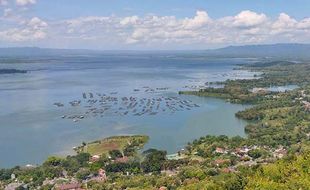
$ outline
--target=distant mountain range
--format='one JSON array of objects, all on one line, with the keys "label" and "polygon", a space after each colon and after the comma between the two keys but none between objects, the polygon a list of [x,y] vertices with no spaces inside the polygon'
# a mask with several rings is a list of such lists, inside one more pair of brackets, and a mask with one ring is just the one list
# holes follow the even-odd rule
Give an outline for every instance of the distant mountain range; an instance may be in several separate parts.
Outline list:
[{"label": "distant mountain range", "polygon": [[[268,45],[256,45],[234,46],[230,46],[223,48],[218,49],[201,51],[202,50],[197,51],[200,55],[222,57],[258,57],[279,58],[302,59],[310,59],[310,44],[272,44]],[[145,51],[106,51],[94,50],[72,49],[53,49],[33,47],[16,47],[12,48],[0,48],[0,57],[10,57],[17,56],[21,57],[44,56],[57,56],[80,55],[97,55],[109,53],[145,53]],[[181,53],[186,53],[187,51],[175,51]],[[156,51],[156,53],[161,52],[166,52],[164,51]],[[193,53],[196,51],[189,51],[188,52]],[[153,51],[148,51],[149,53]],[[169,51],[170,53],[174,51]]]},{"label": "distant mountain range", "polygon": [[72,49],[55,49],[47,48],[29,47],[12,47],[8,48],[0,48],[0,56],[2,57],[6,57],[6,56],[10,57],[15,56],[24,56],[28,57],[35,56],[45,56],[68,55],[87,54],[96,53],[100,53],[100,51],[92,50]]},{"label": "distant mountain range", "polygon": [[208,50],[205,52],[209,55],[211,55],[238,57],[259,57],[290,58],[310,58],[310,44],[271,44],[269,45],[255,45],[235,46],[231,46],[223,48],[212,50]]}]

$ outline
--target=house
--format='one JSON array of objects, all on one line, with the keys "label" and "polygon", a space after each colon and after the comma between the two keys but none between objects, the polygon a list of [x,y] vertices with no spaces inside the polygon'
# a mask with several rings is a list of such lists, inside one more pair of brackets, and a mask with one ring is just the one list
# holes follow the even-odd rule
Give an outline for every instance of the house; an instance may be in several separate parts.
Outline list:
[{"label": "house", "polygon": [[16,179],[16,176],[13,172],[11,175],[11,179],[14,180]]},{"label": "house", "polygon": [[95,163],[93,162],[98,162],[100,160],[100,156],[98,155],[94,155],[90,158],[90,162]]},{"label": "house", "polygon": [[302,97],[307,97],[306,92],[305,94],[305,90],[301,90],[303,91],[300,91]]},{"label": "house", "polygon": [[305,111],[310,111],[310,102],[304,101],[301,102],[304,104]]},{"label": "house", "polygon": [[224,148],[217,147],[215,151],[215,153],[224,154],[228,153],[227,152]]},{"label": "house", "polygon": [[14,190],[23,185],[25,185],[23,183],[15,182],[9,184],[3,189],[6,190]]},{"label": "house", "polygon": [[177,171],[173,170],[163,170],[162,169],[161,174],[167,174],[165,175],[172,177],[170,176],[174,176],[177,175]]},{"label": "house", "polygon": [[226,167],[228,168],[223,168],[221,171],[224,173],[232,173],[237,171],[235,169],[231,167]]},{"label": "house", "polygon": [[287,153],[287,150],[283,148],[278,148],[280,149],[276,149],[273,154],[274,157],[276,158],[280,158],[280,159],[284,157]]},{"label": "house", "polygon": [[217,166],[224,165],[225,164],[229,164],[230,162],[230,160],[228,159],[218,159],[214,161],[213,164]]},{"label": "house", "polygon": [[166,156],[168,160],[179,160],[183,158],[184,158],[181,154],[177,153],[175,154],[171,154]]},{"label": "house", "polygon": [[82,185],[78,183],[72,183],[70,184],[66,184],[58,185],[56,186],[56,190],[83,190],[81,187]]},{"label": "house", "polygon": [[98,176],[100,181],[105,181],[107,178],[106,173],[104,169],[99,169],[98,174]]},{"label": "house", "polygon": [[99,168],[98,173],[97,175],[92,175],[88,176],[88,178],[87,179],[83,181],[83,183],[87,183],[91,181],[102,182],[106,181],[107,180],[106,171],[104,169],[100,169]]},{"label": "house", "polygon": [[252,91],[252,93],[259,94],[261,93],[262,94],[268,93],[270,91],[268,89],[264,88],[253,88]]},{"label": "house", "polygon": [[247,166],[252,166],[257,165],[257,162],[253,161],[248,161],[244,162],[240,162],[240,165]]},{"label": "house", "polygon": [[250,149],[246,147],[242,147],[244,148],[236,148],[234,152],[237,156],[238,155],[242,156],[246,154],[247,154]]},{"label": "house", "polygon": [[126,163],[130,160],[129,159],[127,156],[123,156],[125,157],[116,158],[115,162],[118,163]]}]

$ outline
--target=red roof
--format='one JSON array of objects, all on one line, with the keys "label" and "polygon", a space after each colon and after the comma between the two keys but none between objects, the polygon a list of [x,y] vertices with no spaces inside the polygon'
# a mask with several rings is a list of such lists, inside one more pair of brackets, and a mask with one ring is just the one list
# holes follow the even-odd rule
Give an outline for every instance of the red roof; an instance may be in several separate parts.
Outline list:
[{"label": "red roof", "polygon": [[64,184],[59,186],[58,189],[61,190],[79,190],[81,186],[82,185],[77,183],[73,183],[71,184]]},{"label": "red roof", "polygon": [[221,164],[228,163],[231,161],[228,159],[223,160],[225,159],[218,159],[213,162],[216,164]]},{"label": "red roof", "polygon": [[129,159],[127,156],[123,156],[125,157],[117,158],[115,161],[115,162],[120,163],[126,163],[130,160]]}]

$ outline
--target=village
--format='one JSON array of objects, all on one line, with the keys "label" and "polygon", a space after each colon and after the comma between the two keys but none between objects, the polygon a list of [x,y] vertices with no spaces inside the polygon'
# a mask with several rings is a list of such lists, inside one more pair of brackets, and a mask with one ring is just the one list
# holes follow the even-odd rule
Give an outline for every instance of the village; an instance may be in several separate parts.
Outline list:
[{"label": "village", "polygon": [[[131,176],[140,175],[144,168],[140,168],[141,160],[139,155],[136,151],[143,147],[148,138],[145,136],[122,136],[118,137],[111,137],[102,140],[89,143],[84,143],[75,149],[78,153],[79,159],[84,159],[83,167],[78,168],[77,172],[69,173],[70,168],[60,167],[60,162],[65,162],[64,159],[53,157],[49,158],[43,165],[55,168],[62,168],[57,177],[48,177],[43,180],[41,187],[51,187],[56,190],[78,190],[89,189],[88,184],[103,184],[111,180],[110,177],[116,175]],[[187,164],[199,163],[204,165],[218,173],[238,173],[240,167],[251,167],[260,164],[266,164],[271,163],[286,156],[288,152],[282,145],[277,148],[271,148],[267,146],[258,146],[254,145],[250,146],[244,145],[237,145],[231,148],[231,144],[216,146],[219,142],[231,141],[225,136],[215,137],[208,136],[202,137],[175,154],[168,155],[164,154],[164,159],[160,161],[161,165],[159,172],[162,176],[177,177]],[[16,174],[12,173],[10,183],[5,185],[5,190],[13,190],[20,186],[26,190],[33,180],[29,180],[29,184],[17,178]],[[41,166],[26,165],[23,170],[35,170]],[[153,175],[153,172],[147,172],[143,175]],[[162,190],[168,189],[163,186],[159,188]],[[67,159],[76,159],[76,157],[68,157]],[[211,151],[211,154],[207,154],[207,151]],[[203,150],[201,147],[207,147]],[[140,164],[135,165],[138,161]],[[96,168],[91,170],[88,168]]]}]

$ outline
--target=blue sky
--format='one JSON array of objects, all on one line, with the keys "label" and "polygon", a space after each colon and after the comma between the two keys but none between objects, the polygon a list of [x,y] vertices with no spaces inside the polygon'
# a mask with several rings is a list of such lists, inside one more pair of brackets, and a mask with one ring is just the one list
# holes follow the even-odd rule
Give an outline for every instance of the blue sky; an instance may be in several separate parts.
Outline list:
[{"label": "blue sky", "polygon": [[190,17],[198,10],[207,10],[210,15],[215,18],[236,14],[243,10],[251,10],[257,12],[262,12],[270,16],[276,17],[280,13],[284,12],[295,18],[300,19],[309,16],[310,10],[310,0],[38,0],[36,7],[34,8],[34,12],[39,16],[43,18],[59,19],[62,18],[69,18],[82,16],[97,15],[105,16],[114,14],[120,16],[129,16],[133,14],[141,16],[152,13],[154,14],[163,16],[168,15],[173,15],[177,17]]},{"label": "blue sky", "polygon": [[310,0],[304,0],[172,0],[41,0],[0,0],[0,46],[34,46],[58,48],[119,49],[205,49],[230,45],[256,44],[263,43],[288,43],[292,42],[303,43],[310,43]]}]

